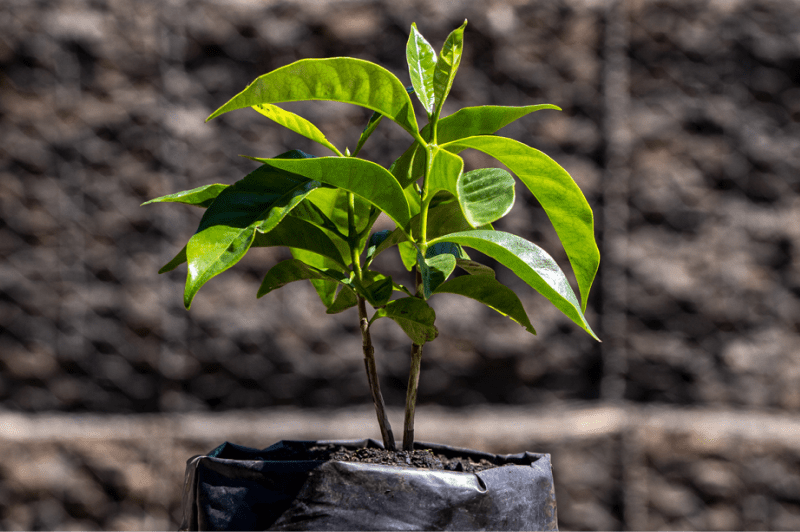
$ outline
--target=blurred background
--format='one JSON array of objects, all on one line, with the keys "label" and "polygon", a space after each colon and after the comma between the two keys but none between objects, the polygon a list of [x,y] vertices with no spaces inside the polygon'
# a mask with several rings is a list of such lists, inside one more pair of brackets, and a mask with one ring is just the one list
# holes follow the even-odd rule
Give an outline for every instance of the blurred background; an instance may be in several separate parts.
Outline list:
[{"label": "blurred background", "polygon": [[[156,273],[191,237],[203,211],[178,204],[139,206],[149,198],[214,182],[233,183],[257,166],[238,154],[268,157],[296,148],[322,156],[324,149],[250,111],[237,111],[204,125],[204,118],[260,74],[305,57],[352,56],[380,63],[409,85],[404,50],[412,21],[438,51],[448,33],[468,18],[462,64],[444,113],[469,105],[556,104],[564,111],[539,110],[500,131],[547,153],[572,174],[594,209],[602,262],[586,316],[604,343],[597,343],[501,266],[497,277],[519,293],[539,336],[476,303],[443,295],[433,299],[440,336],[424,348],[416,438],[505,454],[527,450],[552,453],[561,529],[589,529],[800,530],[800,25],[800,4],[789,0],[539,0],[535,1],[309,0],[3,0],[0,17],[0,454],[0,529],[176,529],[185,461],[227,440],[262,448],[282,439],[380,437],[366,386],[355,309],[328,317],[309,283],[294,283],[257,301],[255,293],[268,267],[290,255],[283,249],[253,249],[239,264],[202,287],[189,313],[181,305],[186,266],[166,275]],[[396,324],[382,319],[372,328],[378,366],[396,434],[401,430],[409,345]],[[312,102],[285,107],[315,121],[337,147],[354,146],[370,113],[352,105]],[[522,186],[515,207],[498,226],[542,245],[568,271],[565,255],[543,211]],[[361,153],[387,167],[408,145],[408,135],[385,121]],[[402,280],[407,275],[391,256],[378,267]],[[468,168],[497,162],[466,153]]]}]

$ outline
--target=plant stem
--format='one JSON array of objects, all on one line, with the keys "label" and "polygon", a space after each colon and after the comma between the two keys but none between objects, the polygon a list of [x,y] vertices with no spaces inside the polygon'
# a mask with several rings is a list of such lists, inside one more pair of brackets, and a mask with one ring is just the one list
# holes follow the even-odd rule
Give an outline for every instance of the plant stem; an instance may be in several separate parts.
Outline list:
[{"label": "plant stem", "polygon": [[369,321],[367,317],[366,310],[365,299],[358,294],[358,308],[364,360],[373,402],[375,406],[385,450],[396,450],[394,438],[390,423],[385,410],[385,404],[380,389],[374,355],[374,347],[372,346],[371,337],[369,329]]},{"label": "plant stem", "polygon": [[414,442],[414,419],[422,353],[422,346],[412,342],[411,357],[411,364],[407,389],[404,424],[403,451],[412,451]]}]

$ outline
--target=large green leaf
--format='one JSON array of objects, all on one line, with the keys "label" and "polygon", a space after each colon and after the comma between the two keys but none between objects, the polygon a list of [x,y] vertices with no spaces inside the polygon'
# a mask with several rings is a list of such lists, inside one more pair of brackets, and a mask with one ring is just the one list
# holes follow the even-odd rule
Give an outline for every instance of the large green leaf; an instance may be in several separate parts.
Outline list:
[{"label": "large green leaf", "polygon": [[267,165],[352,192],[379,208],[400,227],[406,227],[410,219],[409,206],[402,189],[392,174],[378,164],[362,159],[346,157],[318,157],[320,158],[294,160],[251,158]]},{"label": "large green leaf", "polygon": [[550,255],[534,244],[516,235],[499,231],[474,230],[446,235],[432,242],[454,242],[472,248],[493,258],[508,268],[529,285],[544,296],[566,315],[593,337],[597,339],[586,320],[580,305],[566,277]]},{"label": "large green leaf", "polygon": [[424,301],[416,297],[405,297],[391,301],[383,308],[377,310],[369,322],[371,323],[378,319],[385,317],[393,319],[403,330],[415,344],[421,345],[436,338],[438,331],[435,326],[435,311]]},{"label": "large green leaf", "polygon": [[299,218],[287,215],[275,228],[266,233],[257,232],[252,245],[254,247],[284,246],[302,249],[321,255],[334,261],[340,268],[346,268],[346,262],[338,248],[327,233],[315,225]]},{"label": "large green leaf", "polygon": [[229,268],[241,259],[250,247],[257,231],[267,232],[274,228],[290,211],[312,191],[320,186],[318,182],[264,165],[220,193],[202,217],[198,230],[187,243],[186,254],[188,265],[184,302],[187,310],[200,287],[213,277]]},{"label": "large green leaf", "polygon": [[155,198],[141,204],[141,206],[161,202],[174,202],[207,208],[222,191],[226,189],[230,185],[220,184],[210,184],[193,189],[179,192]]},{"label": "large green leaf", "polygon": [[323,280],[328,280],[339,283],[343,283],[347,281],[347,275],[341,271],[330,269],[322,269],[311,266],[298,259],[289,259],[280,262],[272,267],[265,276],[261,284],[257,293],[257,297],[259,298],[270,292],[295,281],[316,279]]},{"label": "large green leaf", "polygon": [[600,254],[595,240],[593,214],[588,202],[578,186],[569,174],[552,159],[542,152],[515,140],[494,136],[475,136],[457,140],[442,146],[444,149],[458,153],[467,148],[474,148],[494,157],[515,173],[534,195],[545,211],[563,245],[576,277],[582,300],[581,309],[585,311],[590,289],[599,266]]},{"label": "large green leaf", "polygon": [[428,114],[433,112],[435,101],[433,82],[435,68],[437,61],[436,52],[426,39],[418,31],[415,23],[412,23],[406,50],[406,56],[411,80],[417,96]]},{"label": "large green leaf", "polygon": [[[558,107],[550,104],[541,104],[529,106],[489,106],[467,107],[439,120],[437,124],[437,142],[441,144],[467,137],[493,134],[507,125],[533,112],[544,109],[562,110]],[[423,175],[425,160],[425,150],[419,142],[414,142],[395,162],[392,166],[392,172],[404,188]],[[429,124],[421,130],[421,136],[426,139],[430,139]]]},{"label": "large green leaf", "polygon": [[463,50],[463,34],[467,23],[466,19],[463,24],[449,35],[446,40],[440,53],[434,69],[433,79],[433,83],[435,98],[435,115],[437,118],[450,91],[457,71],[459,66]]},{"label": "large green leaf", "polygon": [[264,116],[289,129],[311,140],[319,143],[328,148],[336,154],[341,155],[338,149],[330,143],[323,133],[312,123],[304,118],[294,113],[285,110],[277,106],[268,103],[258,104],[253,106],[254,109]]},{"label": "large green leaf", "polygon": [[418,127],[411,100],[404,86],[396,76],[382,67],[369,61],[346,57],[336,57],[324,59],[302,59],[256,78],[251,84],[209,116],[207,121],[229,111],[261,104],[311,100],[337,101],[358,105],[378,112],[396,122],[415,138],[419,139]]},{"label": "large green leaf", "polygon": [[485,224],[493,222],[505,216],[512,208],[515,198],[515,180],[507,171],[497,168],[483,168],[461,174],[457,182],[458,200],[465,218],[473,228],[477,228]]},{"label": "large green leaf", "polygon": [[509,288],[498,281],[491,275],[463,275],[449,280],[438,286],[433,293],[448,293],[457,294],[471,298],[480,302],[515,321],[524,327],[531,333],[535,335],[536,333],[518,296]]}]

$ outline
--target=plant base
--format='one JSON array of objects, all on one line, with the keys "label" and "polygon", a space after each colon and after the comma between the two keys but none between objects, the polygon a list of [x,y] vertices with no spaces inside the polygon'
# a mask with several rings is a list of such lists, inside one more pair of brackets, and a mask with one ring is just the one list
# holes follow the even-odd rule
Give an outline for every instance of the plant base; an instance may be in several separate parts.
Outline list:
[{"label": "plant base", "polygon": [[195,456],[187,461],[183,501],[183,530],[557,530],[556,501],[549,455],[526,452],[512,455],[496,455],[442,445],[416,442],[415,449],[427,449],[449,458],[465,457],[475,462],[486,460],[497,466],[473,473],[336,460],[318,460],[307,452],[311,447],[332,443],[350,449],[383,449],[382,444],[372,439],[347,441],[281,441],[264,450],[251,449],[226,442],[207,455]]}]

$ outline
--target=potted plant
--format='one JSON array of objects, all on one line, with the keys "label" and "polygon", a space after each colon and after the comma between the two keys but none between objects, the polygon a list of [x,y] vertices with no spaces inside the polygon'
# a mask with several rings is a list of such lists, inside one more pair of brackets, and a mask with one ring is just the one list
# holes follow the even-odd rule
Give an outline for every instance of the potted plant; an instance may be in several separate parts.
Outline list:
[{"label": "potted plant", "polygon": [[[271,120],[328,148],[334,156],[315,156],[295,150],[269,158],[249,157],[261,165],[233,185],[213,184],[153,199],[149,202],[177,202],[206,208],[196,233],[160,274],[188,262],[184,301],[187,310],[202,285],[240,260],[251,247],[288,246],[293,258],[275,264],[265,275],[257,294],[258,298],[293,281],[310,280],[329,314],[357,306],[367,376],[383,441],[329,442],[280,442],[261,452],[226,443],[207,456],[194,457],[187,463],[184,528],[367,529],[504,529],[556,528],[555,499],[548,455],[530,453],[500,456],[414,441],[415,404],[423,346],[436,338],[435,313],[427,301],[439,293],[459,294],[481,302],[536,334],[516,293],[496,280],[493,269],[471,259],[465,248],[477,250],[503,264],[596,339],[583,314],[599,262],[591,208],[571,176],[543,152],[494,132],[534,111],[559,108],[553,105],[467,107],[442,118],[441,111],[461,61],[465,23],[449,35],[438,55],[412,23],[406,51],[411,88],[376,63],[345,57],[301,60],[261,76],[208,117],[250,107]],[[480,150],[504,164],[532,192],[552,222],[575,274],[580,301],[556,262],[542,248],[514,234],[496,230],[490,225],[508,213],[515,200],[515,177],[499,167],[465,171],[460,152],[467,149]],[[370,325],[382,317],[394,320],[410,338],[411,361],[401,451],[397,448],[382,398],[370,332]],[[335,147],[313,123],[274,104],[306,100],[349,102],[374,111],[352,152]],[[388,169],[357,156],[383,118],[393,120],[410,135],[411,145]],[[375,257],[394,247],[408,271],[413,271],[413,286],[406,286],[373,268]],[[428,124],[420,129],[410,95],[415,94],[424,109]],[[380,213],[395,224],[395,230],[371,231]],[[466,274],[453,276],[456,267]]]}]

